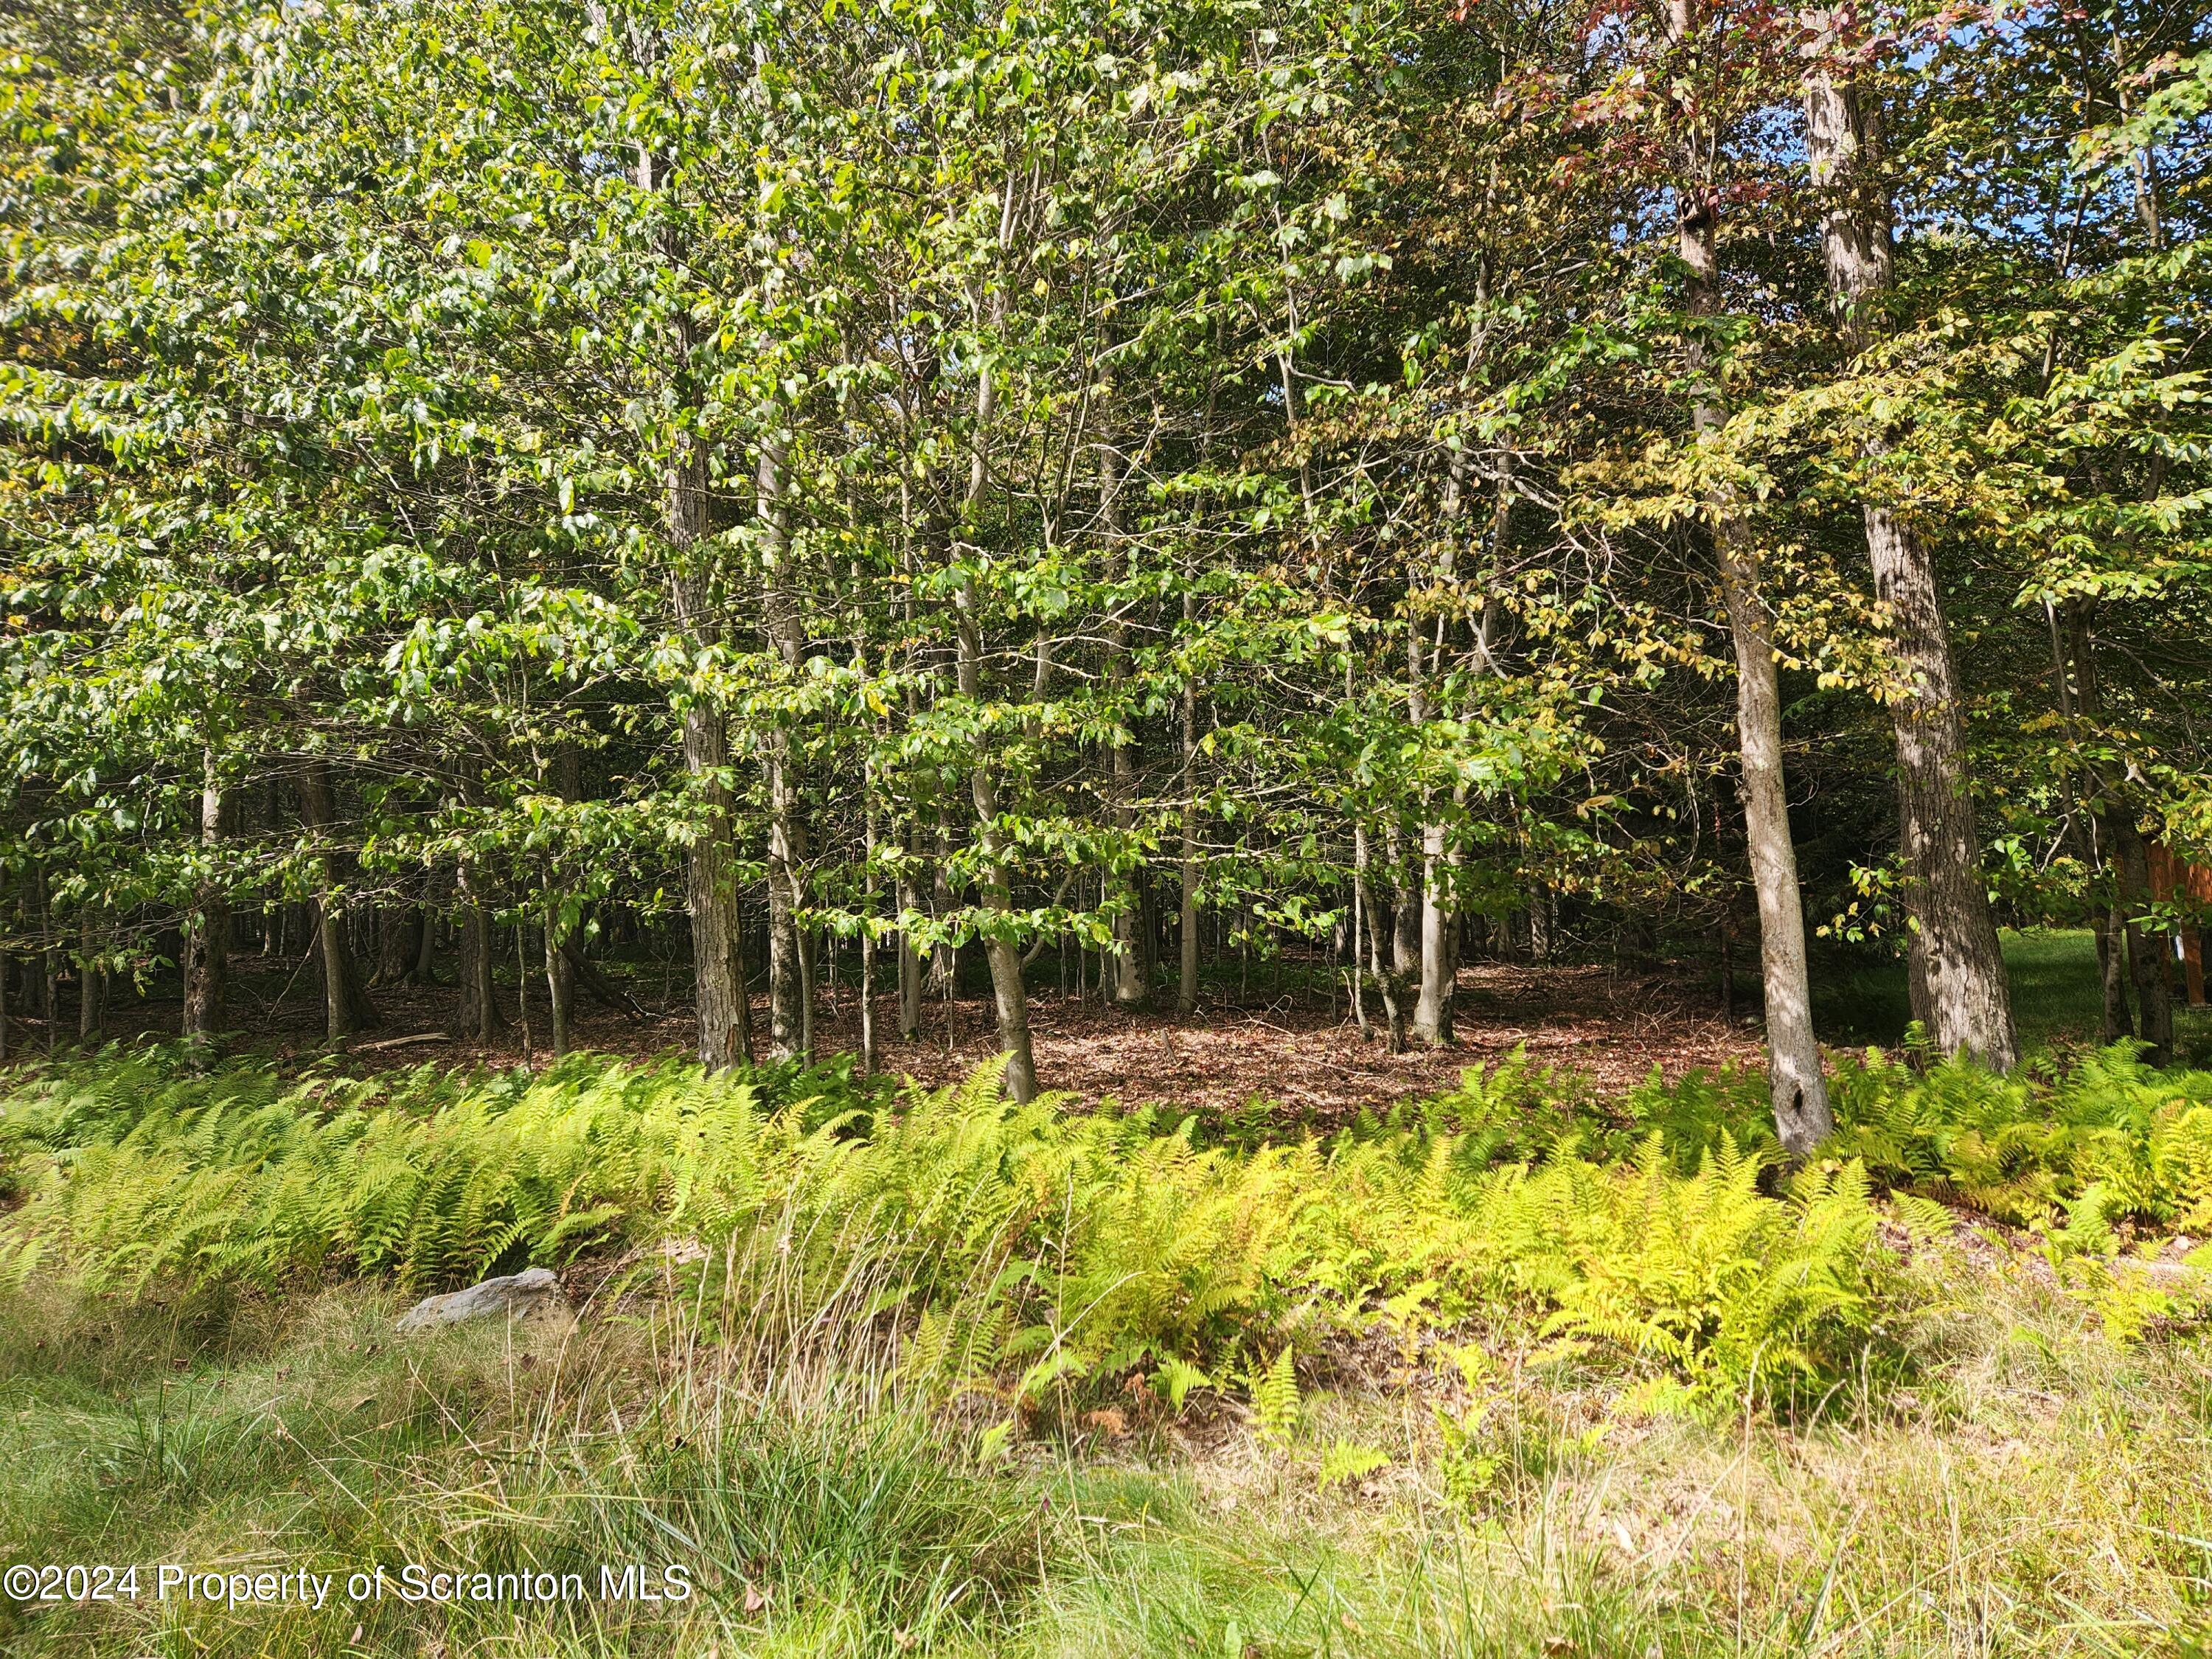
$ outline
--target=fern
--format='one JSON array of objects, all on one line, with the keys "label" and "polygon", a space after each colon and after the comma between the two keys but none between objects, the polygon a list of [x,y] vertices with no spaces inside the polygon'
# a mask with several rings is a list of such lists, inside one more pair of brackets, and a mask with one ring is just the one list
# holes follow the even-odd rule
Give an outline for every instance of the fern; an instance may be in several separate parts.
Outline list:
[{"label": "fern", "polygon": [[1338,1438],[1324,1454],[1318,1471],[1317,1485],[1324,1491],[1336,1485],[1355,1485],[1391,1463],[1389,1455],[1377,1449]]},{"label": "fern", "polygon": [[1255,1425],[1262,1439],[1277,1446],[1286,1446],[1295,1438],[1302,1417],[1302,1401],[1295,1372],[1292,1349],[1285,1344],[1265,1370],[1256,1370],[1247,1377]]}]

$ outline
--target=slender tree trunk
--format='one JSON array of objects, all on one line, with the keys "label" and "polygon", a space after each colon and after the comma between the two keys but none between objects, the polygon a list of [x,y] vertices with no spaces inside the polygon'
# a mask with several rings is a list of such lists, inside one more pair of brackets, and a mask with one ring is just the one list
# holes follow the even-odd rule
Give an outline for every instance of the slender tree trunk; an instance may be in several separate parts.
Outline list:
[{"label": "slender tree trunk", "polygon": [[1395,817],[1386,823],[1384,831],[1385,849],[1392,870],[1395,902],[1392,908],[1391,965],[1399,991],[1404,995],[1414,992],[1420,970],[1421,921],[1424,901],[1423,884],[1418,871],[1409,878],[1406,873],[1407,860],[1401,829]]},{"label": "slender tree trunk", "polygon": [[[766,754],[770,809],[768,867],[770,1048],[776,1059],[787,1059],[810,1052],[812,1019],[811,969],[799,919],[804,905],[802,870],[805,854],[806,828],[796,770],[793,734],[780,724],[770,734]],[[787,676],[795,678],[801,669],[806,645],[790,563],[784,437],[773,430],[761,438],[756,471],[757,522],[764,569],[763,611],[769,643]]]},{"label": "slender tree trunk", "polygon": [[[1453,1043],[1456,984],[1455,938],[1458,920],[1454,878],[1460,858],[1449,846],[1449,825],[1438,814],[1441,798],[1425,784],[1421,846],[1421,897],[1418,939],[1419,988],[1413,1015],[1414,1035],[1428,1047],[1443,1047]],[[1425,654],[1423,635],[1429,618],[1408,599],[1409,719],[1418,732],[1432,715],[1431,672],[1440,668],[1448,618],[1441,606],[1433,619],[1436,637]],[[1449,592],[1455,580],[1454,539],[1464,513],[1471,452],[1462,444],[1450,453],[1440,516],[1445,534],[1436,572],[1438,588]],[[1464,805],[1465,790],[1456,788],[1450,796],[1455,806]]]},{"label": "slender tree trunk", "polygon": [[[1723,493],[1710,502],[1723,599],[1729,617],[1738,667],[1738,726],[1747,844],[1759,917],[1771,1098],[1779,1140],[1790,1156],[1802,1157],[1832,1131],[1832,1119],[1813,1026],[1802,898],[1786,800],[1777,656],[1761,592],[1756,540]],[[1679,193],[1678,251],[1688,270],[1687,309],[1700,318],[1717,313],[1720,301],[1717,240],[1720,191],[1695,159],[1685,167]],[[1723,413],[1702,386],[1692,409],[1692,426],[1701,438],[1722,424]],[[1670,30],[1678,43],[1692,36],[1688,0],[1671,0]],[[1693,336],[1689,366],[1692,375],[1704,381],[1710,367],[1702,342]]]},{"label": "slender tree trunk", "polygon": [[[911,933],[902,926],[898,937],[899,1031],[902,1041],[915,1042],[921,1036],[924,983],[922,960]],[[908,835],[910,859],[900,871],[898,898],[902,914],[919,915],[922,910],[922,893],[911,872],[925,860],[922,827],[918,819],[908,827]]]},{"label": "slender tree trunk", "polygon": [[1419,959],[1420,982],[1413,1018],[1414,1034],[1428,1047],[1447,1047],[1455,1041],[1454,1021],[1455,967],[1452,945],[1458,921],[1449,890],[1451,863],[1445,844],[1446,826],[1434,821],[1423,827],[1423,902],[1421,906]]},{"label": "slender tree trunk", "polygon": [[524,1060],[526,1066],[534,1060],[532,1036],[530,1020],[527,988],[531,975],[528,958],[526,921],[519,914],[514,930],[514,958],[517,973],[518,1024]]},{"label": "slender tree trunk", "polygon": [[423,882],[424,902],[421,909],[421,924],[417,941],[418,949],[410,975],[413,984],[429,988],[436,983],[436,963],[439,931],[443,924],[436,892],[441,880],[440,872],[426,872]]},{"label": "slender tree trunk", "polygon": [[876,860],[878,847],[878,818],[872,801],[866,809],[865,823],[865,897],[867,927],[863,927],[860,940],[860,984],[858,988],[860,1062],[864,1075],[873,1075],[878,1068],[878,1044],[874,1006],[877,940],[873,931],[878,903]]},{"label": "slender tree trunk", "polygon": [[102,1036],[104,1030],[106,980],[105,971],[95,964],[99,943],[90,911],[82,914],[79,922],[79,978],[78,1039],[81,1045],[88,1045]]},{"label": "slender tree trunk", "polygon": [[[951,1001],[962,992],[962,947],[949,939],[940,939],[932,950],[927,978],[929,990]],[[955,896],[946,872],[953,852],[950,833],[940,813],[934,831],[934,846],[931,866],[933,908],[935,915],[942,919],[955,908]]]},{"label": "slender tree trunk", "polygon": [[222,840],[223,800],[217,775],[215,756],[211,748],[204,752],[204,775],[200,816],[202,852],[211,862],[199,885],[195,912],[185,932],[183,1035],[188,1042],[205,1045],[224,1027],[227,1018],[228,961],[231,926],[228,890],[212,864]]},{"label": "slender tree trunk", "polygon": [[[735,825],[726,720],[720,706],[703,693],[689,704],[683,721],[684,753],[700,817],[686,856],[686,894],[694,958],[694,994],[701,1062],[709,1069],[720,1069],[752,1059],[734,837]],[[668,486],[667,526],[679,561],[697,556],[690,551],[709,530],[706,457],[692,446],[672,466]],[[713,615],[714,584],[708,569],[678,569],[673,581],[679,624],[698,647],[719,643],[720,629]]]},{"label": "slender tree trunk", "polygon": [[[559,873],[557,866],[550,872],[544,924],[544,970],[548,985],[550,1052],[556,1060],[570,1052],[575,977],[567,918],[558,896]],[[561,801],[571,807],[580,800],[581,793],[580,757],[574,740],[561,739],[553,757],[553,781]]]},{"label": "slender tree trunk", "polygon": [[34,862],[32,870],[32,890],[36,907],[40,941],[38,996],[47,1054],[53,1054],[58,1040],[59,957],[50,890],[42,863]]},{"label": "slender tree trunk", "polygon": [[1352,892],[1352,922],[1349,954],[1351,962],[1350,1000],[1356,1028],[1364,1040],[1370,1035],[1364,1000],[1364,948],[1365,933],[1364,892],[1366,854],[1364,830],[1355,828],[1355,872]]},{"label": "slender tree trunk", "polygon": [[[457,1037],[472,1037],[488,1048],[498,1044],[506,1023],[495,993],[492,924],[480,873],[465,858],[457,866],[456,886],[459,908],[459,996],[450,1030]],[[473,805],[477,793],[472,779],[463,778],[463,799]]]},{"label": "slender tree trunk", "polygon": [[[752,1050],[734,841],[736,822],[729,774],[731,761],[725,712],[709,696],[702,693],[685,708],[683,734],[684,758],[698,817],[686,856],[686,891],[694,958],[694,995],[701,1061],[711,1071],[751,1060]],[[696,435],[680,434],[665,481],[665,529],[672,552],[671,587],[678,625],[695,650],[718,646],[724,637],[718,611],[721,597],[714,554],[700,548],[712,531],[708,459]],[[673,389],[681,401],[696,402],[690,360],[696,341],[695,324],[688,313],[678,313],[670,325]],[[658,158],[649,146],[641,144],[635,157],[635,179],[641,191],[665,188]],[[672,265],[681,257],[672,233],[665,233],[658,252]]]},{"label": "slender tree trunk", "polygon": [[[2130,779],[2100,763],[2087,768],[2091,805],[2100,841],[2110,861],[2115,892],[2105,933],[2103,959],[2106,1030],[2114,1041],[2130,1030],[2148,1047],[2155,1064],[2170,1064],[2173,1044],[2172,1000],[2164,969],[2165,935],[2154,933],[2142,923],[2142,911],[2152,897],[2147,849],[2138,820],[2139,805]],[[2094,736],[2104,714],[2090,604],[2084,602],[2068,606],[2066,629],[2073,665],[2073,701],[2086,726],[2085,736]],[[2135,1019],[2129,1022],[2126,998],[2120,983],[2123,973],[2135,992]]]},{"label": "slender tree trunk", "polygon": [[[1915,930],[1931,1039],[1944,1055],[1966,1054],[2002,1073],[2016,1066],[2019,1053],[2001,944],[1987,896],[1960,707],[1961,695],[1931,557],[1912,524],[1886,506],[1869,501],[1863,514],[1876,592],[1890,610],[1902,690],[1891,702],[1899,756],[1899,800],[1906,903]],[[1876,306],[1892,282],[1891,206],[1876,166],[1872,134],[1856,86],[1817,68],[1803,84],[1808,149],[1814,184],[1823,196],[1822,245],[1846,341],[1856,350],[1869,343]]]},{"label": "slender tree trunk", "polygon": [[345,909],[339,894],[334,855],[327,848],[336,827],[335,803],[326,766],[320,758],[312,758],[302,768],[299,787],[303,818],[316,840],[325,844],[315,862],[321,894],[316,904],[315,938],[322,969],[328,1043],[337,1046],[379,1023],[379,1014],[364,986],[345,932]]},{"label": "slender tree trunk", "polygon": [[2129,999],[2129,982],[2124,914],[2118,907],[2099,904],[2093,922],[2099,962],[2102,1009],[2100,1040],[2107,1046],[2133,1036],[2135,1029]]},{"label": "slender tree trunk", "polygon": [[2173,1060],[2174,1029],[2171,989],[2166,978],[2167,936],[2144,925],[2142,916],[2153,895],[2147,847],[2131,809],[2123,802],[2109,811],[2104,821],[2105,834],[2112,848],[2120,896],[2118,912],[2138,1017],[2137,1032],[2154,1066],[2168,1066]]},{"label": "slender tree trunk", "polygon": [[[1109,786],[1112,823],[1122,838],[1133,838],[1136,825],[1137,762],[1134,738],[1125,735],[1123,700],[1128,682],[1127,629],[1121,611],[1125,599],[1117,590],[1106,626],[1106,681],[1117,732],[1109,743]],[[1141,866],[1113,878],[1119,907],[1113,920],[1114,949],[1106,963],[1113,1005],[1127,1012],[1143,1008],[1150,1000],[1148,956],[1140,941],[1141,918],[1138,897],[1143,876]],[[1121,456],[1111,442],[1099,446],[1100,519],[1109,544],[1108,565],[1117,579],[1127,578],[1130,555],[1122,522]]]},{"label": "slender tree trunk", "polygon": [[1801,897],[1785,792],[1776,654],[1758,588],[1757,551],[1732,520],[1723,518],[1716,527],[1723,573],[1723,591],[1735,645],[1742,793],[1748,850],[1759,913],[1771,1099],[1779,1139],[1790,1156],[1803,1157],[1832,1132],[1832,1123],[1812,1022],[1808,955]]},{"label": "slender tree trunk", "polygon": [[544,921],[544,969],[548,985],[550,1052],[557,1059],[571,1052],[574,977],[556,904],[548,906]]},{"label": "slender tree trunk", "polygon": [[[1019,951],[1002,928],[1013,907],[1006,866],[1009,854],[998,823],[1000,806],[988,738],[981,740],[969,775],[982,865],[981,884],[985,907],[1000,918],[1000,927],[988,931],[984,945],[994,989],[1000,1049],[1008,1056],[1006,1076],[1008,1092],[1018,1104],[1035,1098],[1037,1084]],[[989,483],[998,377],[987,361],[979,380],[969,476],[960,504],[959,524],[966,527],[976,522]],[[963,573],[955,592],[957,687],[972,708],[981,708],[982,642],[980,599],[972,575]],[[1011,175],[1002,187],[1000,244],[1002,255],[1012,240],[1018,184]],[[1004,324],[1004,289],[993,298],[994,323]]]},{"label": "slender tree trunk", "polygon": [[[1177,1012],[1187,1018],[1197,1011],[1201,946],[1198,901],[1200,879],[1197,821],[1198,696],[1195,676],[1186,671],[1182,687],[1182,801],[1179,859],[1180,874]],[[1187,632],[1194,620],[1194,599],[1187,587],[1182,602]]]},{"label": "slender tree trunk", "polygon": [[[988,932],[983,944],[992,981],[1000,1048],[1008,1055],[1006,1077],[1008,1092],[1018,1103],[1026,1103],[1036,1097],[1037,1085],[1019,951],[1014,942],[995,929]],[[1006,850],[997,823],[1000,806],[989,760],[980,750],[970,770],[971,798],[976,818],[979,846],[983,855],[981,885],[985,907],[1002,918],[1012,914],[1012,896],[1006,873]],[[981,696],[981,638],[972,586],[963,585],[959,622],[959,678],[962,695],[978,703]]]},{"label": "slender tree trunk", "polygon": [[[1384,1015],[1386,1050],[1394,1054],[1404,1052],[1407,1047],[1407,1023],[1404,1002],[1405,980],[1395,966],[1385,963],[1381,927],[1371,926],[1369,933],[1371,972],[1376,981]],[[1364,875],[1359,878],[1359,901],[1371,919],[1376,914],[1370,888]]]}]

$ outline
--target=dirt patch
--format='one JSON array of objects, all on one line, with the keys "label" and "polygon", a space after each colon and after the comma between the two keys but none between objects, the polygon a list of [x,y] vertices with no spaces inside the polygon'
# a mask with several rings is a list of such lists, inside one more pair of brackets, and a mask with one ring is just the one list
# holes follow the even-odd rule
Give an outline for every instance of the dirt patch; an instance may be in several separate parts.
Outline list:
[{"label": "dirt patch", "polygon": [[[1670,1079],[1694,1068],[1761,1058],[1756,1027],[1727,1019],[1673,978],[1622,975],[1601,967],[1525,967],[1478,963],[1460,973],[1456,1047],[1390,1055],[1377,1035],[1363,1039],[1340,999],[1335,1009],[1297,997],[1210,1001],[1192,1016],[1114,1011],[1089,998],[1042,990],[1030,1001],[1033,1038],[1041,1079],[1092,1106],[1107,1100],[1231,1111],[1257,1097],[1321,1121],[1455,1087],[1462,1067],[1496,1061],[1523,1045],[1534,1061],[1580,1073],[1608,1093],[1641,1081],[1656,1066]],[[382,1024],[362,1036],[343,1064],[361,1071],[521,1062],[525,1054],[519,1027],[494,1048],[446,1035],[456,994],[451,988],[397,986],[375,992]],[[898,1040],[895,998],[875,1000],[882,1068],[933,1085],[963,1079],[996,1052],[995,1026],[987,997],[928,1000],[919,1040]],[[234,982],[234,1018],[280,1060],[303,1062],[321,1054],[319,1001],[292,977],[293,964],[252,960]],[[659,1007],[642,985],[643,1020],[586,1005],[575,1021],[577,1045],[640,1060],[687,1050],[694,1037],[688,1006]],[[110,1011],[111,1036],[149,1037],[174,1034],[179,1012],[175,999],[118,1000]],[[858,1000],[848,985],[824,988],[817,1049],[826,1055],[858,1047]],[[11,1020],[10,1054],[43,1051],[44,1032],[36,1022]],[[539,998],[531,1006],[532,1063],[546,1062],[546,1007]],[[755,998],[755,1030],[766,1027],[764,999]]]}]

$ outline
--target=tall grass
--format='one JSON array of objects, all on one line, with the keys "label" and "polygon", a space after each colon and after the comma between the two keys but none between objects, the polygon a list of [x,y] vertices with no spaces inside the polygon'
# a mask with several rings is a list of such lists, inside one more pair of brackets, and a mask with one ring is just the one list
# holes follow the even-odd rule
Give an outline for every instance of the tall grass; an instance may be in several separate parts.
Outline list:
[{"label": "tall grass", "polygon": [[[684,1566],[699,1589],[685,1602],[336,1607],[313,1613],[147,1604],[0,1609],[0,1646],[27,1654],[745,1654],[1798,1656],[2174,1653],[2211,1590],[2212,1382],[2183,1267],[2130,1267],[2112,1217],[2103,1245],[1996,1255],[1919,1200],[1887,1202],[1843,1158],[1785,1181],[1742,1123],[1750,1091],[1724,1076],[1600,1103],[1510,1066],[1401,1120],[1294,1146],[1202,1144],[1197,1127],[1011,1108],[988,1085],[883,1101],[579,1060],[545,1079],[414,1077],[383,1088],[192,1073],[159,1055],[128,1076],[66,1068],[8,1099],[0,1133],[19,1206],[1,1224],[19,1272],[0,1298],[0,1557],[344,1571],[414,1560],[475,1571]],[[1864,1066],[1840,1096],[1923,1127],[1934,1174],[1896,1164],[1905,1186],[1948,1180],[1957,1138],[2044,1115],[2070,1136],[2037,1147],[2056,1214],[2130,1158],[2148,1170],[2203,1090],[2111,1060],[2035,1087]],[[562,1265],[586,1316],[574,1332],[520,1327],[396,1340],[391,1317],[418,1289],[533,1257]],[[2164,1308],[2113,1317],[2123,1285],[2150,1285]]]}]

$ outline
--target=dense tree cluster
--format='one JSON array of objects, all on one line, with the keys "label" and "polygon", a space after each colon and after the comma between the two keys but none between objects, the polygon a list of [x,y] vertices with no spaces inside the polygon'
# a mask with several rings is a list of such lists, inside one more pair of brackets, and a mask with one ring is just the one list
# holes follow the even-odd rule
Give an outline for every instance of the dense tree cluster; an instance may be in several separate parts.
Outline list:
[{"label": "dense tree cluster", "polygon": [[522,948],[564,1046],[571,1003],[611,939],[655,932],[687,952],[705,1060],[810,1051],[827,954],[838,951],[911,1029],[932,984],[980,956],[1018,1097],[1033,1091],[1024,972],[1042,951],[1089,952],[1112,1000],[1194,1000],[1201,951],[1328,940],[1390,1040],[1449,1041],[1458,955],[1759,942],[1778,1118],[1794,1146],[1827,1121],[1808,996],[1808,933],[1908,951],[1916,1009],[1941,1048],[2014,1063],[1998,921],[2091,920],[2106,944],[2113,1027],[2170,1042],[2164,956],[2188,915],[2152,897],[2150,859],[2210,848],[2205,374],[2212,294],[2212,23],[2171,0],[1788,9],[1761,0],[316,0],[278,5],[75,0],[6,15],[0,553],[0,982],[54,1020],[65,977],[89,1033],[115,976],[181,974],[188,1034],[226,1031],[225,958],[250,939],[302,956],[338,1042],[374,1019],[374,977],[455,979],[462,1025],[495,1030],[494,957]]}]

